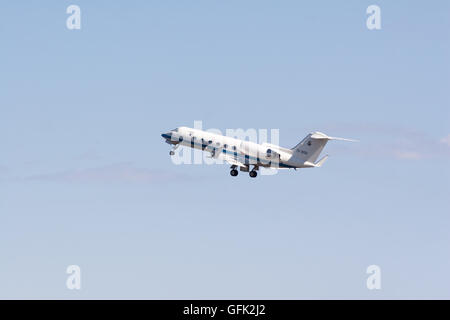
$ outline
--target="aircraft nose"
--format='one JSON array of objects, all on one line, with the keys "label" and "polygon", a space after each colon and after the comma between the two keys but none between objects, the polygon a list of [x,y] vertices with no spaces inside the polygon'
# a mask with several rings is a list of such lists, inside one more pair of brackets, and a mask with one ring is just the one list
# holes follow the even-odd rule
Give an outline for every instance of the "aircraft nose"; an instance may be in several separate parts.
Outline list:
[{"label": "aircraft nose", "polygon": [[171,132],[165,132],[167,133],[162,133],[161,136],[165,139],[171,139]]}]

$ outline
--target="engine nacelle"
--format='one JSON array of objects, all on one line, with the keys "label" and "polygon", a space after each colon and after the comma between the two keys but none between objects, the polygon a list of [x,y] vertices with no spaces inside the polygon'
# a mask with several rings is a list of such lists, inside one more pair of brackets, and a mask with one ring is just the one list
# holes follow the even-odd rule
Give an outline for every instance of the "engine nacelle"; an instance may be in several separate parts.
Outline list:
[{"label": "engine nacelle", "polygon": [[280,155],[279,153],[269,148],[266,151],[266,158],[269,159],[279,159]]}]

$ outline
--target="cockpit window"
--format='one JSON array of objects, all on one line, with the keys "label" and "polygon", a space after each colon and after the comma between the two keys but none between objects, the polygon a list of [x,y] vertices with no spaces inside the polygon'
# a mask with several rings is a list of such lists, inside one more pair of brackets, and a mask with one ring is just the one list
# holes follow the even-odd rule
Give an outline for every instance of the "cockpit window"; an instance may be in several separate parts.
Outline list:
[{"label": "cockpit window", "polygon": [[171,131],[176,132],[178,132],[178,128],[174,128],[176,129],[172,129]]}]

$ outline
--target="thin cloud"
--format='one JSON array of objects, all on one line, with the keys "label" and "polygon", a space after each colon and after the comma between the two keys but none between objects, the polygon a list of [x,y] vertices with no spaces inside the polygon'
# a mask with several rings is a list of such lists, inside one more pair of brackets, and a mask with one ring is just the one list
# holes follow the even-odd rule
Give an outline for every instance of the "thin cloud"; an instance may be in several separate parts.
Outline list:
[{"label": "thin cloud", "polygon": [[440,142],[444,144],[449,147],[450,147],[450,134],[440,140]]},{"label": "thin cloud", "polygon": [[101,160],[103,157],[97,152],[93,150],[89,150],[81,154],[74,158],[77,160],[89,160],[87,161],[94,160]]},{"label": "thin cloud", "polygon": [[395,151],[395,156],[400,159],[410,159],[415,160],[413,159],[418,159],[422,158],[421,154],[417,153],[418,152],[404,151],[397,151],[396,153]]},{"label": "thin cloud", "polygon": [[25,180],[32,181],[50,181],[57,182],[80,183],[141,183],[139,184],[166,182],[176,180],[188,180],[188,177],[180,174],[159,172],[159,171],[143,168],[136,167],[129,163],[120,163],[106,166],[92,168],[78,169],[46,174],[33,175],[26,178]]},{"label": "thin cloud", "polygon": [[357,145],[350,146],[341,144],[335,145],[335,149],[343,153],[356,154],[363,157],[378,158],[387,158],[405,160],[413,160],[439,158],[450,158],[450,135],[440,139],[432,137],[424,132],[418,130],[407,128],[372,124],[362,125],[355,125],[350,124],[346,125],[332,125],[327,127],[330,132],[337,132],[360,139],[361,142]]}]

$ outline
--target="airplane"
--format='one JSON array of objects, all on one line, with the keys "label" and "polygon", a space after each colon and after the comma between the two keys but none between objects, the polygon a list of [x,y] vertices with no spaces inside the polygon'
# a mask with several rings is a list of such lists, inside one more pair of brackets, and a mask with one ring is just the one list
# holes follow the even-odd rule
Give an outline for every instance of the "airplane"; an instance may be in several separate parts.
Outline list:
[{"label": "airplane", "polygon": [[231,176],[238,176],[238,168],[243,172],[248,172],[251,178],[255,178],[260,167],[282,169],[291,169],[321,167],[328,157],[327,155],[316,161],[328,141],[332,140],[351,141],[356,142],[357,140],[333,137],[330,137],[323,133],[315,131],[309,134],[299,143],[291,149],[284,148],[273,144],[267,143],[258,144],[250,141],[242,140],[205,131],[186,127],[179,127],[161,134],[166,143],[174,146],[169,153],[172,157],[179,145],[209,152],[212,158],[217,158],[222,157],[225,161],[231,165],[230,172]]}]

